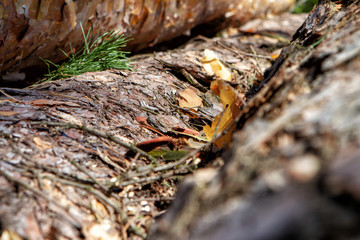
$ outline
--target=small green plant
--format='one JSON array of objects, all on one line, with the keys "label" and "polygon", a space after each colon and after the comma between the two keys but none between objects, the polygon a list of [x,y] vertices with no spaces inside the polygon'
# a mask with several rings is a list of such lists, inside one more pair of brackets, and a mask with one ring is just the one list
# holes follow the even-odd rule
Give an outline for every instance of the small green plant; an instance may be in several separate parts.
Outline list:
[{"label": "small green plant", "polygon": [[311,11],[314,6],[314,5],[318,3],[318,0],[298,0],[293,10],[293,13],[307,13]]},{"label": "small green plant", "polygon": [[[84,45],[76,54],[73,50],[72,45],[70,44],[71,56],[62,50],[61,50],[64,55],[69,59],[60,65],[56,64],[49,60],[41,59],[48,65],[49,73],[44,75],[44,79],[40,82],[64,78],[66,78],[88,72],[101,71],[109,69],[127,69],[131,70],[131,64],[125,55],[129,53],[121,50],[130,39],[117,31],[113,30],[109,32],[106,32],[101,35],[97,34],[95,38],[90,35],[91,29],[85,34],[83,27],[80,25],[84,39]],[[55,70],[50,71],[51,67],[55,67]]]}]

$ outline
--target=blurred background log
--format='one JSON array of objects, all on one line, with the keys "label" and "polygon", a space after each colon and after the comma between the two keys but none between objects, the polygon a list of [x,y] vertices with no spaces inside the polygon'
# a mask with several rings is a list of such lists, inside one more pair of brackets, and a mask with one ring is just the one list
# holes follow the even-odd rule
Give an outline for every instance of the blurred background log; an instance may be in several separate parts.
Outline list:
[{"label": "blurred background log", "polygon": [[298,30],[290,46],[283,49],[282,53],[265,75],[265,79],[261,86],[253,90],[258,93],[251,99],[243,110],[231,149],[223,158],[225,164],[218,174],[204,170],[187,179],[180,187],[175,200],[169,210],[156,222],[151,239],[244,239],[249,240],[278,239],[360,239],[360,205],[359,151],[360,145],[360,102],[358,97],[360,93],[360,14],[360,1],[328,1],[324,0],[312,11],[304,24]]},{"label": "blurred background log", "polygon": [[132,36],[133,40],[129,44],[128,49],[135,51],[171,39],[182,34],[197,25],[219,19],[225,20],[234,24],[241,24],[254,17],[284,11],[290,8],[295,0],[284,0],[280,1],[260,0],[253,1],[243,0],[184,0],[180,1],[128,0],[104,1],[100,0],[84,1],[57,0],[53,1],[35,1],[31,0],[17,1],[0,1],[0,85],[7,85],[6,81],[33,81],[33,78],[39,77],[41,70],[46,70],[46,66],[40,58],[48,59],[56,63],[66,58],[59,50],[60,48],[70,53],[69,42],[74,49],[79,49],[84,40],[81,32],[80,23],[86,31],[91,27],[94,33],[108,31],[115,28],[124,33]]}]

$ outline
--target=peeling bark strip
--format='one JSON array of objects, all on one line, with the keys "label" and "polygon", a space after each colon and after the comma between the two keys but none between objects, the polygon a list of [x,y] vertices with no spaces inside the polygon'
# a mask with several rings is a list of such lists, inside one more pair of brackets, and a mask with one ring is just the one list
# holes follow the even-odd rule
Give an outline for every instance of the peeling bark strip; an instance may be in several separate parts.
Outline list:
[{"label": "peeling bark strip", "polygon": [[77,49],[83,44],[83,38],[79,23],[83,24],[85,31],[91,27],[97,32],[103,32],[115,28],[133,36],[130,49],[140,49],[178,36],[196,25],[224,17],[239,24],[244,22],[256,16],[283,11],[289,8],[294,1],[290,0],[275,1],[263,0],[250,1],[246,0],[189,0],[175,1],[161,0],[157,1],[151,0],[118,0],[114,1],[92,0],[77,1],[65,0],[41,1],[18,1],[12,0],[0,2],[0,74],[3,80],[23,80],[27,77],[22,72],[30,73],[34,71],[31,67],[43,65],[39,57],[57,62],[65,58],[59,49],[69,50],[69,43]]}]

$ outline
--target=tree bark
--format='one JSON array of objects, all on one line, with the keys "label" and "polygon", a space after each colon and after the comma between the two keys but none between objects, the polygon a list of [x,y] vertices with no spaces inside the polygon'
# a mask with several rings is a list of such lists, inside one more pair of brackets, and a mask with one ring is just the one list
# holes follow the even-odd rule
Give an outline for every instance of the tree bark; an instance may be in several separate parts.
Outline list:
[{"label": "tree bark", "polygon": [[253,91],[257,92],[244,108],[237,124],[238,128],[229,152],[222,157],[226,164],[218,173],[200,172],[184,181],[180,187],[175,200],[169,209],[157,222],[150,239],[245,239],[249,240],[272,239],[355,239],[360,237],[359,225],[360,221],[359,175],[360,119],[360,103],[358,97],[360,93],[360,41],[360,1],[320,1],[296,33],[290,46],[283,49],[281,55],[266,73],[264,83]]},{"label": "tree bark", "polygon": [[[131,56],[134,71],[111,70],[103,72],[92,72],[70,78],[44,83],[23,89],[0,88],[0,205],[2,237],[34,239],[143,239],[147,237],[152,220],[167,208],[174,196],[176,185],[184,176],[209,163],[211,143],[204,141],[205,135],[201,135],[202,126],[210,124],[223,108],[219,101],[209,89],[210,82],[220,78],[215,75],[210,75],[203,66],[204,50],[213,51],[232,76],[234,81],[224,86],[231,88],[230,84],[238,89],[241,100],[245,102],[245,93],[250,93],[248,83],[261,78],[261,73],[271,65],[271,55],[274,49],[287,45],[296,28],[291,23],[297,22],[299,27],[306,17],[288,14],[252,28],[250,23],[241,30],[231,29],[223,32],[223,36],[215,38],[196,37],[180,48],[169,51]],[[190,94],[190,98],[201,99],[194,107],[180,105],[181,101],[187,99],[185,93]],[[151,150],[168,153],[157,157]]]},{"label": "tree bark", "polygon": [[[2,237],[37,239],[145,239],[154,218],[161,215],[153,229],[151,239],[353,239],[359,237],[359,195],[358,162],[360,138],[359,67],[359,34],[360,30],[359,1],[321,1],[296,33],[290,45],[284,38],[287,34],[286,28],[296,17],[287,15],[288,20],[271,29],[272,24],[245,28],[232,35],[230,30],[220,38],[197,37],[181,48],[172,51],[132,57],[138,61],[134,66],[135,71],[109,70],[46,83],[25,89],[0,88],[0,205]],[[216,153],[211,152],[211,141],[199,147],[201,126],[211,123],[222,110],[217,98],[207,91],[211,81],[219,79],[205,71],[202,62],[204,49],[214,51],[225,67],[230,70],[234,80],[224,86],[238,89],[241,112],[237,119],[237,131],[228,151],[222,157],[212,161]],[[202,99],[203,106],[181,107],[179,103],[186,89]],[[172,153],[188,152],[187,157],[156,158],[145,150],[144,146]],[[162,214],[173,198],[177,183],[191,171],[196,174],[185,178],[169,210]],[[285,47],[281,54],[270,67],[274,48]],[[202,166],[213,167],[198,170]],[[225,164],[219,171],[215,168]],[[255,82],[250,89],[249,82]]]},{"label": "tree bark", "polygon": [[252,1],[242,0],[196,0],[170,1],[164,0],[156,1],[128,0],[106,1],[99,0],[83,1],[58,0],[54,1],[15,1],[11,0],[0,3],[0,74],[2,81],[9,80],[21,80],[25,81],[32,77],[37,77],[39,68],[46,69],[45,65],[40,58],[47,59],[57,63],[66,58],[59,49],[70,53],[69,44],[70,42],[75,50],[80,48],[84,41],[80,26],[81,23],[86,33],[91,26],[94,33],[108,31],[115,28],[121,32],[130,35],[133,39],[129,44],[128,50],[138,50],[168,40],[172,39],[199,24],[215,20],[220,18],[240,24],[254,17],[271,13],[277,13],[288,9],[294,1],[290,0],[277,1],[275,7],[271,1],[263,0]]}]

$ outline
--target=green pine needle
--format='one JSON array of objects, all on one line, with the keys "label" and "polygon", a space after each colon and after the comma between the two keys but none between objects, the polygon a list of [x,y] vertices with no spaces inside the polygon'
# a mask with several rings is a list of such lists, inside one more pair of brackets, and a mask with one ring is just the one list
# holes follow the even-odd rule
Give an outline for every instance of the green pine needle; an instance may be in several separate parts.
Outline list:
[{"label": "green pine needle", "polygon": [[[85,34],[83,27],[80,25],[84,39],[84,46],[75,54],[70,43],[71,55],[61,50],[64,55],[68,58],[68,61],[60,65],[56,64],[49,60],[42,59],[48,67],[49,73],[44,75],[44,79],[40,82],[58,79],[67,78],[87,72],[103,71],[109,69],[125,69],[132,70],[130,63],[126,56],[129,52],[122,51],[121,49],[126,46],[126,43],[131,40],[131,39],[115,30],[98,35],[94,38],[90,36],[91,29]],[[55,70],[50,71],[50,67],[55,67]]]}]

